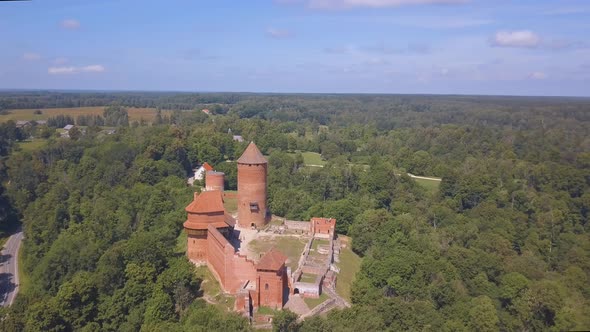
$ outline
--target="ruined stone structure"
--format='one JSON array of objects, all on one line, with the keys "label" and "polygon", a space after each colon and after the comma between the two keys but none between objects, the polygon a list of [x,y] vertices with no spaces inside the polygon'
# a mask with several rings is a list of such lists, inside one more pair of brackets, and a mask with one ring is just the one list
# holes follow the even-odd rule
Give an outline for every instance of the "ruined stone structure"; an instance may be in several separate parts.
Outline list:
[{"label": "ruined stone structure", "polygon": [[336,219],[332,218],[321,218],[315,217],[310,219],[310,232],[314,237],[329,238],[335,238],[335,231]]},{"label": "ruined stone structure", "polygon": [[267,208],[267,161],[253,142],[251,142],[242,155],[237,161],[238,165],[238,222],[241,227],[261,227],[267,224],[270,219],[270,214]]}]

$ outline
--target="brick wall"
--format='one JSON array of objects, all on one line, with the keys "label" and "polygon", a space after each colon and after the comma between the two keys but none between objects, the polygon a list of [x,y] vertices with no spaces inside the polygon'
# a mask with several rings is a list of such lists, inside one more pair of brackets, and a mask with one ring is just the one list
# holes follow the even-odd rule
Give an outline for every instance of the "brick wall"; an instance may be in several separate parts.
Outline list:
[{"label": "brick wall", "polygon": [[255,280],[256,276],[256,269],[253,261],[249,260],[244,256],[235,253],[235,249],[229,242],[218,230],[211,226],[208,229],[209,232],[207,240],[208,266],[220,283],[224,291],[228,293],[234,294],[238,293],[245,281],[250,280]]}]

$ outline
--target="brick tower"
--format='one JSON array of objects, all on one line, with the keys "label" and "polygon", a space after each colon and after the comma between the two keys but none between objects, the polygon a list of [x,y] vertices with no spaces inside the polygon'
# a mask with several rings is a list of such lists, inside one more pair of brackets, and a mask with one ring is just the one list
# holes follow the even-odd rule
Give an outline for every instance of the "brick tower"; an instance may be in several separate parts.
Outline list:
[{"label": "brick tower", "polygon": [[256,288],[257,298],[255,301],[259,307],[264,306],[276,309],[281,309],[286,301],[285,292],[287,289],[287,273],[285,264],[287,257],[273,248],[262,257],[256,267],[257,273]]},{"label": "brick tower", "polygon": [[242,155],[237,161],[238,165],[238,224],[242,227],[249,227],[253,226],[258,227],[264,226],[270,218],[267,209],[267,161],[255,144],[251,142]]},{"label": "brick tower", "polygon": [[208,258],[207,248],[208,226],[211,225],[216,228],[223,234],[229,236],[234,225],[233,218],[225,213],[221,191],[216,190],[212,191],[205,191],[200,194],[194,193],[194,200],[184,209],[187,213],[187,219],[183,224],[187,237],[187,255],[190,260],[201,263],[206,262]]}]

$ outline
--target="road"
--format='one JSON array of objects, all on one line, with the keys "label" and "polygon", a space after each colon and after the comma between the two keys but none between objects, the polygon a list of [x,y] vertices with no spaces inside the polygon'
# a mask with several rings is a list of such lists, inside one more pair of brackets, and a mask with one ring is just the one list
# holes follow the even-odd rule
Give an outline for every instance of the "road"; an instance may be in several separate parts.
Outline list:
[{"label": "road", "polygon": [[18,292],[19,288],[18,263],[18,253],[23,237],[23,233],[20,229],[8,239],[0,255],[0,305],[4,307],[10,306],[13,302]]}]

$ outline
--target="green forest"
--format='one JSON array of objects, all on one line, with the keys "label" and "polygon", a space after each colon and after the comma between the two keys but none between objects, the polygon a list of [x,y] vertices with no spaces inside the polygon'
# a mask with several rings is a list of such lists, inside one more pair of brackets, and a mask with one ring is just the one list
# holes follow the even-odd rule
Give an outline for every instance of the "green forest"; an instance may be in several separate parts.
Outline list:
[{"label": "green forest", "polygon": [[[177,244],[193,190],[185,183],[194,165],[207,161],[226,174],[226,189],[237,188],[235,160],[252,140],[269,159],[269,205],[274,215],[307,221],[312,215],[337,218],[337,233],[352,237],[352,248],[363,260],[352,287],[352,307],[298,322],[293,314],[284,310],[273,320],[274,331],[561,331],[590,329],[590,99],[469,96],[383,95],[126,93],[70,92],[1,92],[0,116],[18,108],[105,106],[104,118],[87,121],[83,133],[60,139],[45,124],[19,129],[13,121],[0,123],[0,229],[9,230],[21,223],[25,234],[22,251],[22,287],[13,305],[0,311],[0,331],[252,331],[249,320],[206,303],[194,268]],[[153,123],[128,122],[124,107],[152,107],[173,112]],[[406,173],[443,178],[438,188],[425,188]],[[307,166],[303,156],[307,151],[321,154],[323,167]],[[44,142],[38,149],[21,149],[22,140],[43,137]],[[99,127],[106,120],[117,132],[105,136]],[[213,114],[205,117],[200,109],[209,108]],[[233,141],[232,135],[242,135],[244,142]]]}]

